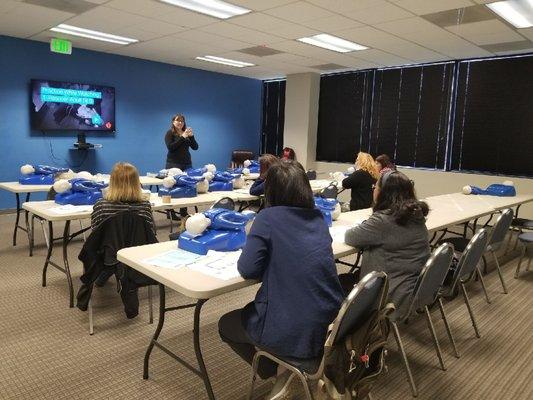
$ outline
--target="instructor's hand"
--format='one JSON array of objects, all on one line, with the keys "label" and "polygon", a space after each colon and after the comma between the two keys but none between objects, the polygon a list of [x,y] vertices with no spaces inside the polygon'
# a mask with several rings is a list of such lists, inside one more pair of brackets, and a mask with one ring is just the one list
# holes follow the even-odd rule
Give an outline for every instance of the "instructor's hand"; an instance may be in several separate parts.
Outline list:
[{"label": "instructor's hand", "polygon": [[191,137],[193,136],[193,132],[192,128],[188,127],[185,131],[184,133],[185,137]]}]

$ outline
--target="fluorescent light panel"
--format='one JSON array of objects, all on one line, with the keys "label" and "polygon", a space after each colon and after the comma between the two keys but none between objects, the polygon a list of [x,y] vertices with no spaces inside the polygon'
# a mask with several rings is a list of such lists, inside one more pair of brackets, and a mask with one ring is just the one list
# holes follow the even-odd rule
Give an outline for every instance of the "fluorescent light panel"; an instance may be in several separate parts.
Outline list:
[{"label": "fluorescent light panel", "polygon": [[102,41],[125,45],[138,42],[138,40],[130,38],[109,34],[102,32],[86,29],[64,24],[61,24],[56,27],[50,29],[51,31],[58,32],[81,37]]},{"label": "fluorescent light panel", "polygon": [[297,39],[298,41],[334,51],[338,52],[343,53],[368,49],[369,48],[359,44],[334,36],[327,34],[319,34],[314,36],[301,38]]},{"label": "fluorescent light panel", "polygon": [[241,15],[251,12],[251,10],[222,1],[218,0],[159,0],[162,2],[212,16],[222,19],[226,19],[234,16]]},{"label": "fluorescent light panel", "polygon": [[207,55],[206,56],[200,57],[196,57],[197,60],[199,60],[211,62],[226,65],[240,68],[245,67],[253,66],[255,65],[251,63],[234,60],[219,57]]},{"label": "fluorescent light panel", "polygon": [[493,3],[486,4],[490,9],[511,24],[517,28],[524,28],[533,27],[533,0],[509,0],[505,1],[500,1]]}]

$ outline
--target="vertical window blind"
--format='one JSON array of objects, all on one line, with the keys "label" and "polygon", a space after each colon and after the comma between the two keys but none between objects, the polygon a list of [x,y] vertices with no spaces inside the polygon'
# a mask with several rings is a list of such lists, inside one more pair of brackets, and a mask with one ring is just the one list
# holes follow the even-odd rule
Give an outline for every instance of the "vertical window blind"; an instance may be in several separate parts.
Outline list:
[{"label": "vertical window blind", "polygon": [[265,81],[263,84],[263,103],[262,125],[261,152],[277,155],[281,154],[283,146],[284,118],[286,80],[279,80],[277,81]]},{"label": "vertical window blind", "polygon": [[375,72],[371,119],[369,151],[376,156],[384,153],[393,158],[398,165],[404,166],[434,168],[444,168],[446,156],[447,128],[449,111],[448,102],[452,85],[454,63],[444,63],[435,65],[413,66],[390,69],[380,69]]},{"label": "vertical window blind", "polygon": [[454,123],[451,169],[462,171],[477,171],[508,175],[533,176],[533,56],[467,61],[459,62],[456,109]]}]

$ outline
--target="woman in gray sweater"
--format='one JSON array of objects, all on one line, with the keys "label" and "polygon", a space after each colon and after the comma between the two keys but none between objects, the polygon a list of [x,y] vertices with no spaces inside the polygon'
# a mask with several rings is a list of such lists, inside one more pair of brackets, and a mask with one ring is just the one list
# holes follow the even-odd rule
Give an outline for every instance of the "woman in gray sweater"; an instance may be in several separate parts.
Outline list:
[{"label": "woman in gray sweater", "polygon": [[[345,240],[347,244],[364,250],[361,268],[361,277],[372,271],[384,271],[389,277],[389,298],[396,306],[398,312],[401,316],[408,306],[409,299],[419,274],[430,254],[429,241],[429,235],[424,222],[429,210],[426,203],[417,200],[412,182],[403,173],[396,171],[391,171],[381,175],[374,192],[374,200],[373,213],[370,218],[359,225],[350,229],[346,233]],[[344,288],[347,280],[345,276],[341,281]]]}]

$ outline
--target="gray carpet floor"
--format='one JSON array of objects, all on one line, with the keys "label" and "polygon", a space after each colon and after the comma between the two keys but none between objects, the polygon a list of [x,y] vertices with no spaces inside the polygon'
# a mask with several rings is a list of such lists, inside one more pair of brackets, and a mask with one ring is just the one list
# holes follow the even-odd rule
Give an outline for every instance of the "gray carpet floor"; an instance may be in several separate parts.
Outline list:
[{"label": "gray carpet floor", "polygon": [[[196,376],[156,348],[152,354],[150,380],[142,380],[142,365],[144,353],[156,326],[148,323],[147,290],[141,290],[141,314],[134,320],[126,319],[112,279],[105,287],[94,290],[95,335],[88,335],[88,314],[68,307],[66,278],[62,273],[52,268],[48,272],[48,287],[41,287],[41,272],[46,253],[42,232],[37,228],[35,256],[29,258],[27,240],[24,232],[19,232],[19,244],[14,248],[11,242],[14,214],[0,215],[0,399],[181,399],[207,399],[202,381]],[[400,328],[419,390],[419,399],[533,399],[533,299],[531,295],[533,272],[524,272],[519,279],[512,279],[517,260],[516,252],[505,258],[503,269],[510,293],[504,296],[496,272],[490,272],[486,279],[493,303],[487,305],[477,282],[468,285],[482,338],[476,339],[464,304],[459,297],[445,305],[461,356],[458,360],[453,355],[438,313],[433,317],[445,356],[448,371],[440,370],[424,317],[419,318]],[[201,322],[201,343],[216,399],[244,399],[249,384],[250,367],[242,361],[220,340],[217,330],[217,319],[224,313],[244,305],[253,299],[257,286],[209,300],[203,308]],[[192,344],[192,309],[168,313],[161,338],[166,345],[194,363],[195,359]],[[387,373],[381,377],[373,392],[375,399],[409,399],[411,395],[399,355],[391,337]],[[82,267],[76,257],[82,245],[81,239],[70,245],[71,268],[77,290]],[[167,305],[185,304],[189,299],[167,290]],[[168,222],[158,215],[159,240],[167,239]],[[271,386],[271,382],[261,382],[256,391],[256,397],[262,398]],[[296,383],[292,389],[294,399],[302,398],[300,387]],[[154,290],[154,307],[157,311],[157,290]],[[60,256],[60,249],[54,253],[57,260]],[[61,224],[57,224],[56,232],[61,232]]]}]

